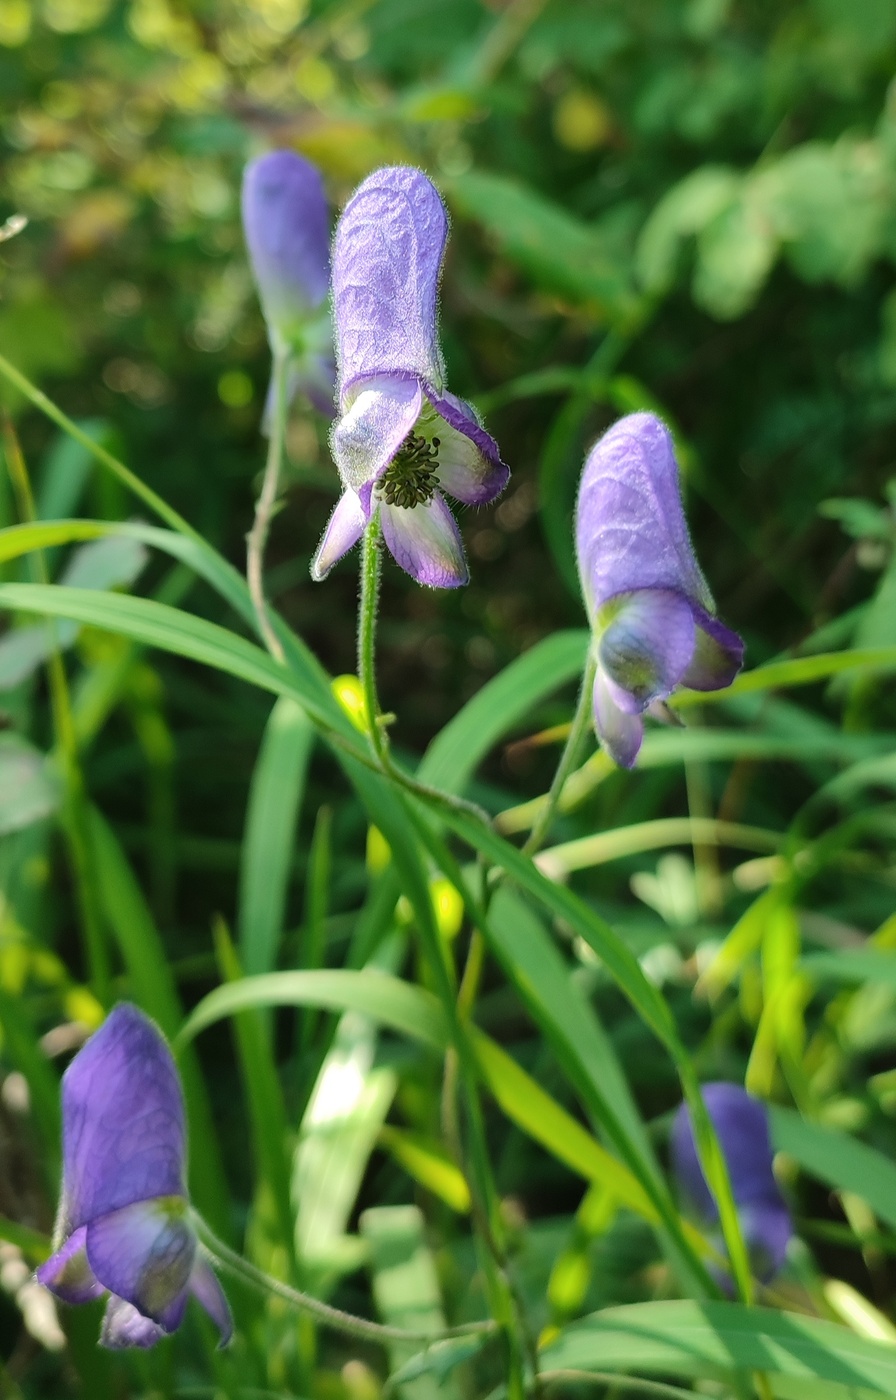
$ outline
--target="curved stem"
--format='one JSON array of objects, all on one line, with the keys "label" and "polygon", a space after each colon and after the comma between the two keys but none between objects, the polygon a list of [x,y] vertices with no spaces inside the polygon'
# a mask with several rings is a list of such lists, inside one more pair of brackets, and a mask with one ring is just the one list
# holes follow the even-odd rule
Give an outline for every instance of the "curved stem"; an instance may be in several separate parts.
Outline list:
[{"label": "curved stem", "polygon": [[280,662],[284,661],[283,648],[271,625],[264,596],[263,577],[263,561],[271,520],[276,504],[283,453],[287,409],[286,392],[288,357],[282,350],[274,350],[272,380],[273,388],[273,409],[266,462],[261,491],[257,501],[253,526],[247,537],[247,581],[260,632],[269,652]]},{"label": "curved stem", "polygon": [[421,1332],[381,1325],[335,1308],[266,1274],[218,1239],[200,1217],[194,1215],[194,1224],[202,1243],[212,1259],[226,1271],[239,1278],[259,1291],[279,1297],[298,1310],[316,1317],[320,1322],[348,1335],[383,1341],[402,1341],[429,1344],[454,1337],[492,1334],[496,1329],[494,1323],[489,1321],[466,1324],[439,1332]]},{"label": "curved stem", "polygon": [[596,662],[589,650],[576,710],[561,758],[545,801],[522,849],[524,855],[531,856],[538,850],[551,825],[557,810],[565,784],[576,764],[580,748],[591,718],[592,695],[596,671]]}]

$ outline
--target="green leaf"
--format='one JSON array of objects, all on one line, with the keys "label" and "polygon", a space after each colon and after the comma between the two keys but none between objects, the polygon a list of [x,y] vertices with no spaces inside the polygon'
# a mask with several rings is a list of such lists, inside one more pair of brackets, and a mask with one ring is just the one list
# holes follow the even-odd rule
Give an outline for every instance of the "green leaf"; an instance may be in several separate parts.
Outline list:
[{"label": "green leaf", "polygon": [[510,177],[481,171],[471,171],[442,181],[453,209],[479,223],[489,234],[502,254],[521,268],[537,284],[574,302],[577,312],[614,323],[626,322],[636,316],[639,301],[628,279],[627,266],[614,253],[599,230],[579,220],[562,208]]},{"label": "green leaf", "polygon": [[[360,1232],[370,1245],[374,1296],[380,1316],[386,1324],[407,1330],[437,1334],[446,1327],[434,1260],[425,1239],[423,1216],[416,1206],[378,1206],[364,1211],[359,1222]],[[410,1400],[438,1400],[441,1396],[456,1400],[458,1390],[446,1373],[436,1379],[428,1372],[421,1372],[414,1379],[404,1376],[400,1392]],[[390,1371],[395,1372],[415,1356],[419,1344],[403,1342],[388,1343]]]},{"label": "green leaf", "polygon": [[479,764],[495,743],[528,717],[545,697],[582,674],[590,634],[583,630],[559,632],[537,643],[488,682],[472,697],[432,741],[420,765],[417,775],[420,781],[454,794],[461,795]]},{"label": "green leaf", "polygon": [[896,1347],[862,1338],[847,1329],[814,1318],[722,1302],[704,1303],[676,1301],[644,1303],[608,1309],[575,1323],[541,1352],[542,1370],[588,1370],[645,1374],[670,1374],[683,1377],[712,1377],[722,1374],[746,1377],[750,1372],[761,1371],[773,1378],[819,1381],[859,1388],[890,1397],[896,1392]]},{"label": "green leaf", "polygon": [[0,835],[4,835],[24,828],[56,812],[62,800],[61,782],[55,769],[41,752],[17,734],[0,734]]},{"label": "green leaf", "polygon": [[297,672],[278,663],[258,647],[222,627],[172,607],[151,600],[48,585],[0,584],[0,607],[69,618],[77,622],[124,635],[147,646],[158,647],[228,673],[275,694],[293,696],[324,727],[333,728],[332,712],[326,713],[319,693]]},{"label": "green leaf", "polygon": [[182,1046],[214,1022],[251,1007],[288,1006],[310,1006],[337,1011],[354,1010],[441,1053],[449,1042],[442,1008],[432,995],[397,978],[375,971],[317,970],[305,972],[281,972],[252,977],[215,989],[199,1002],[182,1027],[176,1042]]},{"label": "green leaf", "polygon": [[275,966],[282,932],[295,843],[295,830],[314,733],[302,708],[288,697],[277,700],[268,721],[252,779],[241,858],[239,917],[239,947],[244,972],[248,975],[270,972]]},{"label": "green leaf", "polygon": [[776,1150],[785,1152],[795,1158],[807,1173],[831,1187],[852,1192],[864,1199],[876,1214],[892,1228],[896,1230],[896,1165],[880,1152],[847,1135],[804,1119],[794,1110],[770,1104],[772,1140]]},{"label": "green leaf", "polygon": [[471,1205],[470,1192],[465,1178],[443,1148],[419,1135],[385,1126],[380,1133],[379,1144],[419,1183],[459,1213],[468,1213]]}]

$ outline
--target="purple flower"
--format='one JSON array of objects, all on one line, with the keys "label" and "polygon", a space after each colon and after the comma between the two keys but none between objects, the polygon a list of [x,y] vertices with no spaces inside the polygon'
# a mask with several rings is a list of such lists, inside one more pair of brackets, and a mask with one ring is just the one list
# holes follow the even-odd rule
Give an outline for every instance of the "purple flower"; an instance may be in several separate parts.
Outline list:
[{"label": "purple flower", "polygon": [[[793,1230],[790,1215],[773,1173],[768,1114],[764,1104],[748,1095],[740,1085],[723,1082],[704,1084],[701,1090],[705,1105],[714,1127],[727,1165],[742,1231],[755,1275],[765,1283],[782,1267]],[[673,1168],[687,1202],[706,1225],[718,1222],[718,1210],[700,1166],[688,1109],[683,1103],[676,1112],[670,1142]]]},{"label": "purple flower", "polygon": [[447,234],[447,218],[439,193],[421,170],[392,166],[369,175],[350,200],[337,226],[334,244],[333,287],[339,362],[339,413],[332,435],[332,448],[345,490],[331,517],[312,565],[312,577],[322,580],[340,557],[357,542],[371,518],[379,510],[384,538],[397,563],[420,584],[454,588],[468,582],[468,573],[460,534],[442,491],[469,505],[486,504],[503,490],[510,475],[492,438],[484,431],[471,407],[447,391],[437,333],[437,290]]},{"label": "purple flower", "polygon": [[621,419],[594,445],[586,460],[579,491],[576,518],[576,547],[581,584],[594,635],[597,670],[593,695],[594,723],[601,741],[617,764],[632,767],[643,738],[643,712],[650,711],[662,718],[662,703],[678,684],[706,691],[728,687],[742,666],[742,639],[718,620],[708,587],[694,556],[681,503],[677,464],[669,431],[655,415],[641,412]]},{"label": "purple flower", "polygon": [[[335,371],[331,321],[327,302],[330,276],[328,207],[319,171],[294,151],[281,150],[262,155],[245,168],[242,191],[242,212],[245,237],[273,352],[288,357],[287,400],[301,390],[321,412],[333,417]],[[266,416],[273,410],[269,391]]]},{"label": "purple flower", "polygon": [[109,1293],[100,1341],[106,1348],[148,1347],[180,1325],[191,1292],[218,1325],[222,1347],[232,1337],[232,1315],[216,1275],[199,1248],[185,1184],[186,1137],[182,1093],[173,1058],[157,1026],[131,1004],[119,1004],[70,1063],[62,1082],[63,1144],[63,1184],[54,1238],[55,1252],[37,1271],[37,1279],[63,1301],[79,1304]]}]

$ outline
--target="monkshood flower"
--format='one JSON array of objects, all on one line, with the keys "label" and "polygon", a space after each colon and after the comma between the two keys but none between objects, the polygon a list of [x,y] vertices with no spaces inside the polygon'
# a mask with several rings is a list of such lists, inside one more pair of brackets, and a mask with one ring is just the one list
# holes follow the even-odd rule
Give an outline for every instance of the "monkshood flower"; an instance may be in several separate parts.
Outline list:
[{"label": "monkshood flower", "polygon": [[[330,275],[328,207],[320,174],[311,163],[293,151],[278,150],[259,157],[245,168],[242,190],[242,213],[245,238],[273,353],[287,356],[287,400],[302,391],[321,412],[333,416],[335,376],[332,330],[328,301]],[[266,415],[274,408],[269,393]]]},{"label": "monkshood flower", "polygon": [[[766,1283],[781,1269],[793,1229],[790,1215],[773,1173],[768,1114],[764,1104],[748,1095],[741,1086],[723,1081],[701,1085],[702,1096],[726,1162],[743,1235],[755,1276]],[[689,1111],[684,1103],[678,1108],[673,1124],[670,1143],[673,1168],[687,1202],[705,1225],[711,1227],[718,1223],[718,1209],[700,1166]]]},{"label": "monkshood flower", "polygon": [[339,369],[339,410],[330,442],[345,490],[328,524],[310,571],[319,581],[356,542],[378,510],[384,539],[396,562],[420,584],[454,588],[468,582],[468,573],[460,533],[442,492],[467,505],[485,504],[502,492],[510,476],[495,442],[483,429],[472,408],[446,390],[437,332],[437,295],[448,221],[439,193],[421,170],[391,166],[369,176],[352,196],[336,228],[333,257],[333,293]]},{"label": "monkshood flower", "polygon": [[63,1184],[54,1237],[55,1254],[37,1269],[37,1279],[66,1303],[82,1303],[109,1293],[100,1341],[106,1348],[148,1347],[180,1326],[190,1293],[194,1295],[216,1323],[223,1346],[231,1339],[233,1319],[216,1275],[198,1245],[185,1183],[186,1134],[182,1093],[173,1058],[157,1026],[131,1004],[119,1004],[71,1062],[62,1081],[63,1149]]},{"label": "monkshood flower", "polygon": [[600,740],[616,763],[631,768],[642,743],[644,711],[663,718],[663,702],[678,684],[705,691],[727,688],[742,666],[742,639],[718,620],[710,592],[693,552],[682,507],[677,464],[669,431],[655,415],[643,411],[621,419],[594,445],[586,460],[579,491],[576,516],[576,547],[581,585],[594,636],[597,671],[593,694],[594,724]]}]

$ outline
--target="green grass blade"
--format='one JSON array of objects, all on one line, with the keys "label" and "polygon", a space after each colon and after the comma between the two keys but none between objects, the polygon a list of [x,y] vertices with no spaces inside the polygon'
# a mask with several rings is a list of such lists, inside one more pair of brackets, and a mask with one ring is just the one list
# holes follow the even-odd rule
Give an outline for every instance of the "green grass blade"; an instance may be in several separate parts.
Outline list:
[{"label": "green grass blade", "polygon": [[839,1387],[855,1387],[891,1398],[896,1392],[896,1347],[863,1338],[845,1328],[819,1319],[730,1303],[678,1301],[645,1303],[608,1309],[575,1323],[540,1353],[543,1371],[570,1370],[709,1377],[764,1371],[773,1383],[775,1378],[827,1382]]},{"label": "green grass blade", "polygon": [[295,1006],[324,1008],[333,1011],[358,1011],[375,1021],[411,1038],[438,1052],[443,1052],[449,1041],[444,1016],[438,1001],[430,993],[389,975],[375,971],[318,970],[302,972],[280,972],[245,979],[215,989],[200,1001],[183,1025],[177,1037],[178,1046],[184,1045],[204,1029],[219,1020],[251,1007]]},{"label": "green grass blade", "polygon": [[283,926],[294,849],[296,821],[302,797],[314,732],[302,708],[289,698],[280,698],[272,709],[252,779],[241,859],[239,918],[238,922],[240,961],[247,976],[274,970]]},{"label": "green grass blade", "polygon": [[892,1228],[896,1230],[896,1165],[879,1151],[843,1133],[805,1120],[795,1110],[770,1105],[773,1147],[795,1158],[805,1172],[833,1188],[850,1191],[865,1200],[878,1216]]}]

